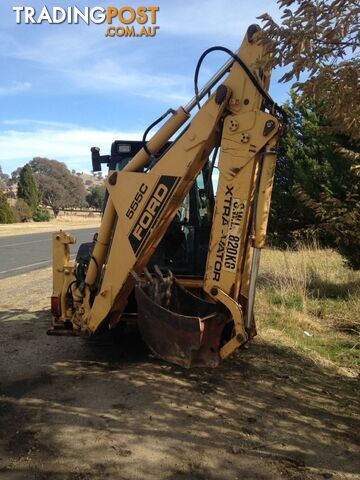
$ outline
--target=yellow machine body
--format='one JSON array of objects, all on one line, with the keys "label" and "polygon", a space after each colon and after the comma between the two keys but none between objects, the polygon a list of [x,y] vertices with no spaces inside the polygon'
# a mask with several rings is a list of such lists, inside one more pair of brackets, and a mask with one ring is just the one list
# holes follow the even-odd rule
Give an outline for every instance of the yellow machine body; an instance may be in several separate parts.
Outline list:
[{"label": "yellow machine body", "polygon": [[[256,334],[253,309],[259,250],[264,248],[276,159],[276,150],[281,124],[273,111],[266,111],[263,96],[242,66],[234,60],[227,77],[210,96],[191,121],[189,112],[181,106],[122,171],[110,171],[105,183],[109,197],[87,271],[84,289],[80,289],[76,283],[76,264],[70,261],[69,246],[75,239],[63,232],[54,235],[54,275],[52,305],[54,330],[61,330],[66,324],[74,332],[98,333],[105,328],[113,328],[124,320],[124,311],[130,294],[136,287],[139,310],[146,319],[143,328],[145,339],[156,354],[166,359],[188,367],[194,365],[215,365]],[[164,278],[159,271],[153,280],[144,269],[177,213],[196,178],[216,145],[219,149],[217,191],[204,279],[183,278],[178,282],[170,275]],[[261,71],[265,55],[263,47],[256,42],[256,29],[251,26],[237,54],[266,93],[269,87],[270,73]],[[152,168],[144,169],[149,163],[150,155],[155,153],[188,121],[187,126]],[[181,331],[186,323],[185,333],[178,339],[163,339],[156,348],[156,332],[163,329],[169,337],[177,328]],[[197,294],[198,298],[189,298],[184,286]],[[156,324],[161,316],[162,326]],[[175,292],[171,301],[171,289]]]}]

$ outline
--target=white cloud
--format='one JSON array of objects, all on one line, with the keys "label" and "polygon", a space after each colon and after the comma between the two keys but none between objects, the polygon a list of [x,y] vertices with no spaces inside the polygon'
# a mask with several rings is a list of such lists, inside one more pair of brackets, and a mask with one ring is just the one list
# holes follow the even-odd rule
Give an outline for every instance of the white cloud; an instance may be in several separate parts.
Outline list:
[{"label": "white cloud", "polygon": [[[35,66],[34,90],[41,89],[59,96],[69,93],[118,94],[149,98],[165,103],[171,102],[185,103],[192,95],[192,75],[189,67],[195,60],[187,56],[194,54],[199,44],[206,46],[224,44],[231,48],[237,48],[241,42],[249,24],[258,22],[255,17],[266,11],[277,17],[279,10],[275,1],[261,0],[252,0],[250,6],[243,1],[215,0],[198,0],[194,2],[185,2],[181,0],[158,0],[160,10],[157,16],[160,29],[157,37],[153,39],[106,39],[104,35],[106,25],[93,26],[77,25],[50,25],[33,26],[25,25],[20,28],[14,24],[0,34],[0,56],[20,60],[26,69],[31,70]],[[81,0],[77,2],[80,7],[88,3]],[[169,74],[169,65],[177,70]],[[39,66],[44,74],[38,78]],[[111,4],[110,0],[105,0],[103,6]],[[173,57],[179,60],[174,66]],[[193,47],[189,48],[189,42],[193,42]]]},{"label": "white cloud", "polygon": [[0,34],[0,55],[42,67],[45,74],[51,75],[51,79],[44,88],[50,86],[53,93],[56,87],[59,96],[66,91],[73,93],[75,88],[79,92],[104,93],[128,93],[132,95],[158,100],[165,103],[170,100],[181,102],[188,99],[192,94],[191,80],[189,76],[178,73],[164,73],[148,60],[154,60],[154,52],[150,58],[144,58],[144,52],[136,44],[134,49],[129,44],[135,40],[130,38],[129,43],[118,45],[111,43],[104,44],[95,33],[81,28],[75,31],[64,30],[61,36],[52,33],[48,33],[24,45],[19,43],[15,38]]},{"label": "white cloud", "polygon": [[123,68],[118,62],[108,59],[96,63],[90,72],[80,68],[76,69],[72,69],[66,72],[71,77],[73,82],[82,89],[86,89],[94,91],[102,92],[106,91],[111,92],[127,91],[133,95],[165,101],[174,100],[181,102],[188,100],[192,93],[191,79],[186,76],[175,74],[171,75],[158,73],[147,73],[139,70],[135,71],[131,68]]},{"label": "white cloud", "polygon": [[[145,68],[150,73],[161,69],[162,57],[157,58],[146,53],[157,48],[163,48],[170,42],[169,46],[173,48],[175,40],[168,35],[182,36],[185,42],[193,37],[197,42],[199,36],[207,43],[212,44],[217,41],[228,41],[230,37],[241,42],[248,25],[257,22],[256,16],[265,11],[275,14],[278,9],[265,0],[253,0],[251,5],[244,9],[240,2],[232,2],[230,7],[228,0],[198,0],[196,4],[177,0],[171,3],[167,0],[158,2],[160,9],[157,17],[160,30],[156,39],[150,39],[147,43],[132,39],[109,39],[104,37],[103,29],[105,25],[89,27],[82,25],[43,26],[31,35],[26,42],[21,41],[26,27],[29,31],[33,26],[25,26],[24,28],[0,33],[0,51],[2,55],[39,64],[58,71],[83,73],[96,80],[98,68],[107,63],[117,67],[116,71],[103,69],[103,77],[116,77],[119,70],[126,72],[130,71],[130,77],[141,77]],[[177,49],[177,56],[182,57],[181,49]],[[152,78],[163,77],[160,72]],[[111,83],[105,78],[105,85]]]},{"label": "white cloud", "polygon": [[[70,169],[74,168],[78,170],[91,171],[90,148],[93,146],[99,146],[103,154],[110,154],[110,146],[114,140],[118,139],[139,140],[142,136],[142,132],[121,132],[106,130],[88,129],[77,126],[65,125],[61,128],[50,127],[44,128],[39,128],[36,121],[34,127],[31,131],[17,130],[12,129],[10,130],[0,131],[0,163],[4,171],[10,172],[23,165],[36,156],[40,156],[65,162]],[[43,123],[46,124],[52,123],[44,121]]]},{"label": "white cloud", "polygon": [[2,96],[15,95],[23,93],[31,89],[32,86],[30,82],[19,82],[15,81],[10,84],[11,85],[1,86],[0,84],[0,96]]},{"label": "white cloud", "polygon": [[32,126],[53,127],[69,129],[77,127],[76,124],[61,122],[43,120],[23,119],[16,119],[14,120],[2,120],[0,123],[7,126],[27,126],[34,127]]}]

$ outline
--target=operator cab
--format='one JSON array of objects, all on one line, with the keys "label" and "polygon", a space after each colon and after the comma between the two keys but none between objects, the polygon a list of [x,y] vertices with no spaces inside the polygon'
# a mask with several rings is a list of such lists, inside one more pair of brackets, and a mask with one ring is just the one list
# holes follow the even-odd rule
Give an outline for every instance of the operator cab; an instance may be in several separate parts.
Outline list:
[{"label": "operator cab", "polygon": [[[202,277],[205,270],[214,204],[214,195],[209,164],[207,162],[185,199],[177,214],[156,250],[148,265],[149,271],[153,270],[154,265],[158,265],[161,270],[170,270],[177,276],[189,276]],[[109,170],[122,170],[138,152],[143,146],[143,141],[135,141],[117,140],[112,143],[110,155],[100,155],[100,149],[96,147],[91,148],[93,171],[97,172],[101,171],[101,165],[106,164]],[[165,146],[150,160],[151,165],[155,164],[173,143],[168,141]],[[106,192],[103,210],[105,208],[108,196]]]}]

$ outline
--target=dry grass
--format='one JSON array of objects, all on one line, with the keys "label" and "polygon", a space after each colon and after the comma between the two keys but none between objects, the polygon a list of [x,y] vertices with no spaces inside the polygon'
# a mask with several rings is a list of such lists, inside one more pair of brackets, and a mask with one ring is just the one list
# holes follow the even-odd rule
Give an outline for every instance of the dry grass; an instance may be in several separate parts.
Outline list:
[{"label": "dry grass", "polygon": [[85,216],[73,215],[60,216],[56,219],[53,219],[49,222],[39,222],[17,223],[14,224],[0,225],[0,237],[19,235],[34,233],[49,232],[56,231],[60,229],[94,228],[100,226],[100,215],[94,213],[90,213]]},{"label": "dry grass", "polygon": [[316,245],[300,245],[296,251],[266,250],[263,255],[258,287],[256,315],[261,324],[260,331],[263,336],[286,343],[305,353],[316,362],[331,364],[342,369],[350,369],[353,375],[359,367],[360,301],[360,273],[349,270],[344,264],[343,259],[334,251],[321,249]]},{"label": "dry grass", "polygon": [[[28,313],[43,310],[49,310],[50,306],[50,299],[52,292],[52,267],[21,274],[8,278],[0,279],[0,315],[15,310],[22,310]],[[9,314],[9,321],[13,317]],[[50,322],[50,313],[49,320]]]}]

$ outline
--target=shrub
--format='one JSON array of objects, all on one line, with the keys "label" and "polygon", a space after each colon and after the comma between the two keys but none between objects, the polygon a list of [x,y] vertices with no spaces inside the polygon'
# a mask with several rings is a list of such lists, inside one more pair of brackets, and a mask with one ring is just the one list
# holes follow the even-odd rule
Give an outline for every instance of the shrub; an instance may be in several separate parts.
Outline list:
[{"label": "shrub", "polygon": [[36,222],[49,222],[51,218],[50,213],[46,208],[42,207],[38,207],[35,212],[33,216],[33,220]]},{"label": "shrub", "polygon": [[14,209],[14,213],[16,221],[21,222],[27,222],[31,220],[32,218],[33,213],[31,208],[23,199],[19,198],[18,198],[15,205]]},{"label": "shrub", "polygon": [[28,164],[21,169],[19,177],[18,185],[17,196],[25,201],[30,207],[33,212],[35,211],[39,203],[40,197],[38,188],[31,166]]},{"label": "shrub", "polygon": [[0,194],[0,223],[4,224],[13,223],[14,223],[15,219],[14,214],[5,196],[1,191]]},{"label": "shrub", "polygon": [[101,210],[103,206],[104,202],[105,194],[105,187],[103,186],[93,186],[89,191],[88,195],[86,196],[86,200],[89,206],[89,207],[94,208],[98,210]]}]

